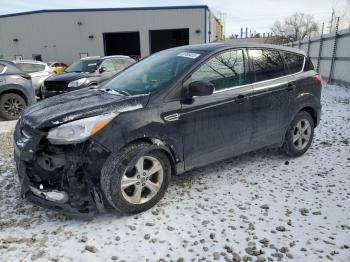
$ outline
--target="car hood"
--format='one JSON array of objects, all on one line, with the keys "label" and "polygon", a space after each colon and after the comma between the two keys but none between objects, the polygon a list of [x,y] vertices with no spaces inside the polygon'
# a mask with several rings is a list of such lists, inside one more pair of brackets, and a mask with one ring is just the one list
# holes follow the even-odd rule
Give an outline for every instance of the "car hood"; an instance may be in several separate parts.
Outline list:
[{"label": "car hood", "polygon": [[69,82],[83,78],[87,78],[92,77],[97,75],[94,73],[83,73],[73,72],[71,73],[66,73],[54,75],[46,79],[46,81],[56,81]]},{"label": "car hood", "polygon": [[21,118],[22,123],[34,129],[40,129],[44,130],[56,126],[75,120],[113,112],[118,113],[129,111],[137,110],[146,106],[149,98],[149,94],[130,96],[125,96],[113,91],[107,91],[103,89],[91,88],[85,88],[79,90],[56,96],[37,103],[29,107],[22,113]]}]

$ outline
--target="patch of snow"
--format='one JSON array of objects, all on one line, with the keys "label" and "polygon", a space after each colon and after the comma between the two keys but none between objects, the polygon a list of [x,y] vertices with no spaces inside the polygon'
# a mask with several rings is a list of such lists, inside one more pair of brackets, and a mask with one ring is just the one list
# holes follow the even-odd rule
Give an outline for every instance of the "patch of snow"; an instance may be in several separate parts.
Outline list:
[{"label": "patch of snow", "polygon": [[10,132],[14,132],[13,131],[17,122],[17,120],[8,121],[2,120],[0,118],[0,133]]}]

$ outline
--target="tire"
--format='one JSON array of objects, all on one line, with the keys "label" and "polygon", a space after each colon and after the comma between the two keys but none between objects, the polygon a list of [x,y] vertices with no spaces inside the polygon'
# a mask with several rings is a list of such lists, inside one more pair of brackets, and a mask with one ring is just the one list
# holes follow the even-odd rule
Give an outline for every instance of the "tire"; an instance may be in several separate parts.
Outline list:
[{"label": "tire", "polygon": [[286,154],[290,156],[295,157],[299,156],[305,153],[309,148],[312,142],[314,135],[314,121],[310,114],[304,111],[300,111],[295,117],[291,123],[286,133],[285,138],[283,145],[283,148]]},{"label": "tire", "polygon": [[[169,183],[171,175],[171,165],[167,155],[162,150],[155,150],[153,146],[147,143],[135,143],[125,148],[118,153],[110,155],[102,168],[100,182],[102,190],[109,204],[119,212],[129,214],[139,213],[149,209],[159,202],[164,195]],[[157,169],[160,165],[162,169],[152,175],[152,168]],[[138,193],[141,189],[140,198],[138,202]],[[157,184],[157,188],[152,186]],[[138,172],[141,168],[142,172]],[[129,183],[130,186],[125,187]],[[149,188],[153,188],[152,192]],[[159,189],[156,192],[155,188]],[[146,177],[150,174],[149,178]],[[142,162],[142,165],[138,164]]]},{"label": "tire", "polygon": [[25,107],[27,106],[26,102],[23,98],[23,97],[17,94],[13,93],[6,93],[0,97],[0,117],[4,118],[6,120],[13,120],[18,119],[20,114]]}]

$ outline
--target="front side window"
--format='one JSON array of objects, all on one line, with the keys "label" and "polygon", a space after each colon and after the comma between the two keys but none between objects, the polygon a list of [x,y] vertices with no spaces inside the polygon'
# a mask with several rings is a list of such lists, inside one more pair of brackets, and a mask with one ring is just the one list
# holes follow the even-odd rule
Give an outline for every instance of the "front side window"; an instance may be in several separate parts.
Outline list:
[{"label": "front side window", "polygon": [[253,61],[254,68],[255,74],[255,81],[257,82],[271,79],[279,77],[286,75],[283,61],[278,51],[274,50],[268,50],[262,49],[264,50],[249,50],[250,57],[252,57]]},{"label": "front side window", "polygon": [[126,67],[125,64],[125,63],[124,59],[113,59],[114,65],[117,71],[119,71]]},{"label": "front side window", "polygon": [[110,71],[115,71],[115,68],[113,63],[112,60],[108,59],[110,60],[106,60],[102,63],[101,67],[104,67],[107,72]]},{"label": "front side window", "polygon": [[80,73],[82,72],[86,72],[90,73],[96,71],[96,70],[100,64],[101,60],[88,59],[86,60],[80,60],[70,65],[65,71],[68,72],[76,72]]},{"label": "front side window", "polygon": [[165,50],[150,56],[142,60],[123,71],[102,86],[101,88],[125,91],[131,94],[135,94],[148,93],[152,90],[165,87],[175,79],[198,60],[202,55],[202,51],[196,51],[170,50]]},{"label": "front side window", "polygon": [[304,63],[304,56],[292,53],[287,52],[283,52],[284,57],[290,74],[296,73],[301,71],[303,67]]},{"label": "front side window", "polygon": [[246,83],[246,79],[244,58],[242,50],[230,50],[215,56],[211,58],[206,62],[198,69],[193,73],[192,78],[192,82],[199,81],[206,81],[211,82],[215,87],[215,91],[242,85]]}]

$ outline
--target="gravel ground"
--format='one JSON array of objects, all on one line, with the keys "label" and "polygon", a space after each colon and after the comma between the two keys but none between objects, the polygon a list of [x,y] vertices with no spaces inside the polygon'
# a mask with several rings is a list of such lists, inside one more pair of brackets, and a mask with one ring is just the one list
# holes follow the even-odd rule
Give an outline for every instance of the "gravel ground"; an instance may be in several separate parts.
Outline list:
[{"label": "gravel ground", "polygon": [[122,216],[112,213],[97,216],[94,220],[88,222],[68,218],[60,214],[34,206],[19,197],[12,152],[11,130],[14,124],[0,121],[0,261],[109,261],[114,260],[123,261],[242,261],[350,261],[350,149],[349,145],[350,133],[350,91],[341,87],[327,86],[323,93],[323,112],[321,126],[317,128],[313,145],[304,156],[293,159],[281,154],[278,149],[265,149],[205,167],[174,178],[164,199],[153,209],[138,215]]}]

